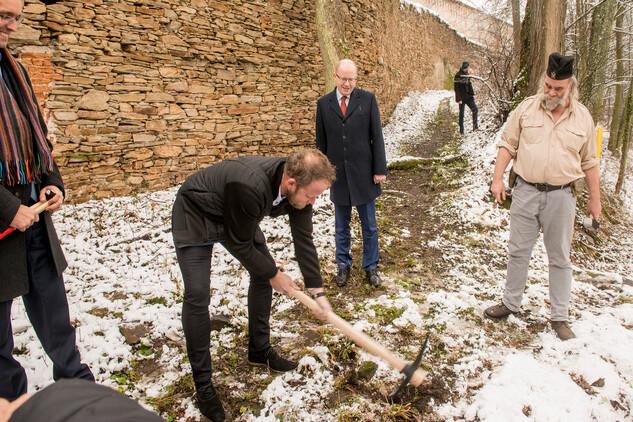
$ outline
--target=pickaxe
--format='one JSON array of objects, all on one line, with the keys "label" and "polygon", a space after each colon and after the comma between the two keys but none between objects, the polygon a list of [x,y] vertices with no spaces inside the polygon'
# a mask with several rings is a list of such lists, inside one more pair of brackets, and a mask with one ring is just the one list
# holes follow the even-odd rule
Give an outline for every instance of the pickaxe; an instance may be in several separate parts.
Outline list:
[{"label": "pickaxe", "polygon": [[[44,201],[40,201],[34,204],[29,207],[34,210],[39,214],[45,210],[48,206],[50,201],[56,194],[50,190],[47,190],[45,194],[46,200]],[[2,239],[14,231],[16,229],[13,227],[9,227],[0,234],[0,240]]]},{"label": "pickaxe", "polygon": [[[417,387],[422,383],[428,373],[418,368],[427,345],[429,336],[428,333],[421,349],[413,363],[408,364],[383,346],[365,334],[353,328],[349,323],[338,316],[333,311],[327,313],[326,320],[336,327],[357,344],[373,354],[387,361],[391,367],[405,374],[405,378],[395,390],[388,395],[391,400],[410,382]],[[320,310],[318,303],[300,290],[290,289],[290,294],[312,310]]]}]

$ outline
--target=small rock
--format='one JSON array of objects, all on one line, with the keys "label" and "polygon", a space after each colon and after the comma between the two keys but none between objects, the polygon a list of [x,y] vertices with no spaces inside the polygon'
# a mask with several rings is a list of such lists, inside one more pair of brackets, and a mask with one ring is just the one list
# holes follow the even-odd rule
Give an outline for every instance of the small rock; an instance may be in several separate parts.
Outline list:
[{"label": "small rock", "polygon": [[134,345],[140,343],[142,338],[146,336],[149,331],[147,327],[143,324],[137,323],[139,324],[121,324],[119,327],[120,332],[125,337],[126,343],[130,345]]},{"label": "small rock", "polygon": [[358,370],[358,377],[359,379],[370,380],[374,375],[377,370],[378,366],[376,363],[369,361],[364,361],[366,362],[362,362]]},{"label": "small rock", "polygon": [[595,387],[604,387],[605,383],[605,382],[604,378],[599,378],[599,379],[592,383],[591,385]]},{"label": "small rock", "polygon": [[214,331],[219,331],[228,326],[230,326],[230,317],[227,315],[220,314],[218,315],[214,315],[211,319],[211,330]]},{"label": "small rock", "polygon": [[89,311],[90,314],[101,318],[105,317],[109,314],[109,310],[107,308],[101,307],[95,307]]}]

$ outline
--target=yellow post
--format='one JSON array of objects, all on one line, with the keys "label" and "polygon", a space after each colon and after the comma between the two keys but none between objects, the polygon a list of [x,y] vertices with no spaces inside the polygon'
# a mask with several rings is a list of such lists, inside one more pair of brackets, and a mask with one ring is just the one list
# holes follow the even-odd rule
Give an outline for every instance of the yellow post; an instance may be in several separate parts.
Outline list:
[{"label": "yellow post", "polygon": [[602,127],[598,127],[597,130],[597,155],[598,159],[600,159],[601,153],[601,147],[602,141],[603,129]]}]

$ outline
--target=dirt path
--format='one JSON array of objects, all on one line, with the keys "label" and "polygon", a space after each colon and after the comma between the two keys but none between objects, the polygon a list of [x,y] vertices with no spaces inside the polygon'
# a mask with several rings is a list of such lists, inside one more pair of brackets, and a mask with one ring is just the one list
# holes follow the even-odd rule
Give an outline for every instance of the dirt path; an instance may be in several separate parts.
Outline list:
[{"label": "dirt path", "polygon": [[[382,234],[388,233],[394,237],[389,244],[381,246],[381,261],[385,272],[398,272],[399,276],[408,279],[424,279],[421,289],[431,289],[441,284],[442,276],[447,270],[443,263],[441,254],[436,250],[429,250],[422,246],[446,228],[440,217],[427,211],[435,205],[437,196],[446,191],[455,189],[456,174],[465,164],[460,157],[453,153],[459,140],[456,134],[456,116],[452,114],[447,100],[440,104],[435,120],[430,122],[418,137],[411,140],[404,153],[409,156],[419,157],[425,159],[393,166],[384,185],[384,192],[378,201],[380,212],[380,229]],[[448,155],[453,158],[447,160],[436,160],[442,155]]]}]

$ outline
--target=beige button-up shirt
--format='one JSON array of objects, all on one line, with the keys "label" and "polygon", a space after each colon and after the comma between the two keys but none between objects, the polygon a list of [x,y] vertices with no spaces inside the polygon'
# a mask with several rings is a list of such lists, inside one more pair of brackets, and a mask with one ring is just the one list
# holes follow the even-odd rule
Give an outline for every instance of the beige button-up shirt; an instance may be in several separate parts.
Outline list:
[{"label": "beige button-up shirt", "polygon": [[587,108],[577,101],[571,101],[569,106],[555,123],[551,112],[544,109],[537,95],[525,99],[510,115],[501,135],[501,140],[498,147],[505,147],[514,158],[513,170],[525,180],[532,183],[547,183],[553,185],[563,185],[586,176],[583,171],[599,165],[594,123],[591,115]]}]

